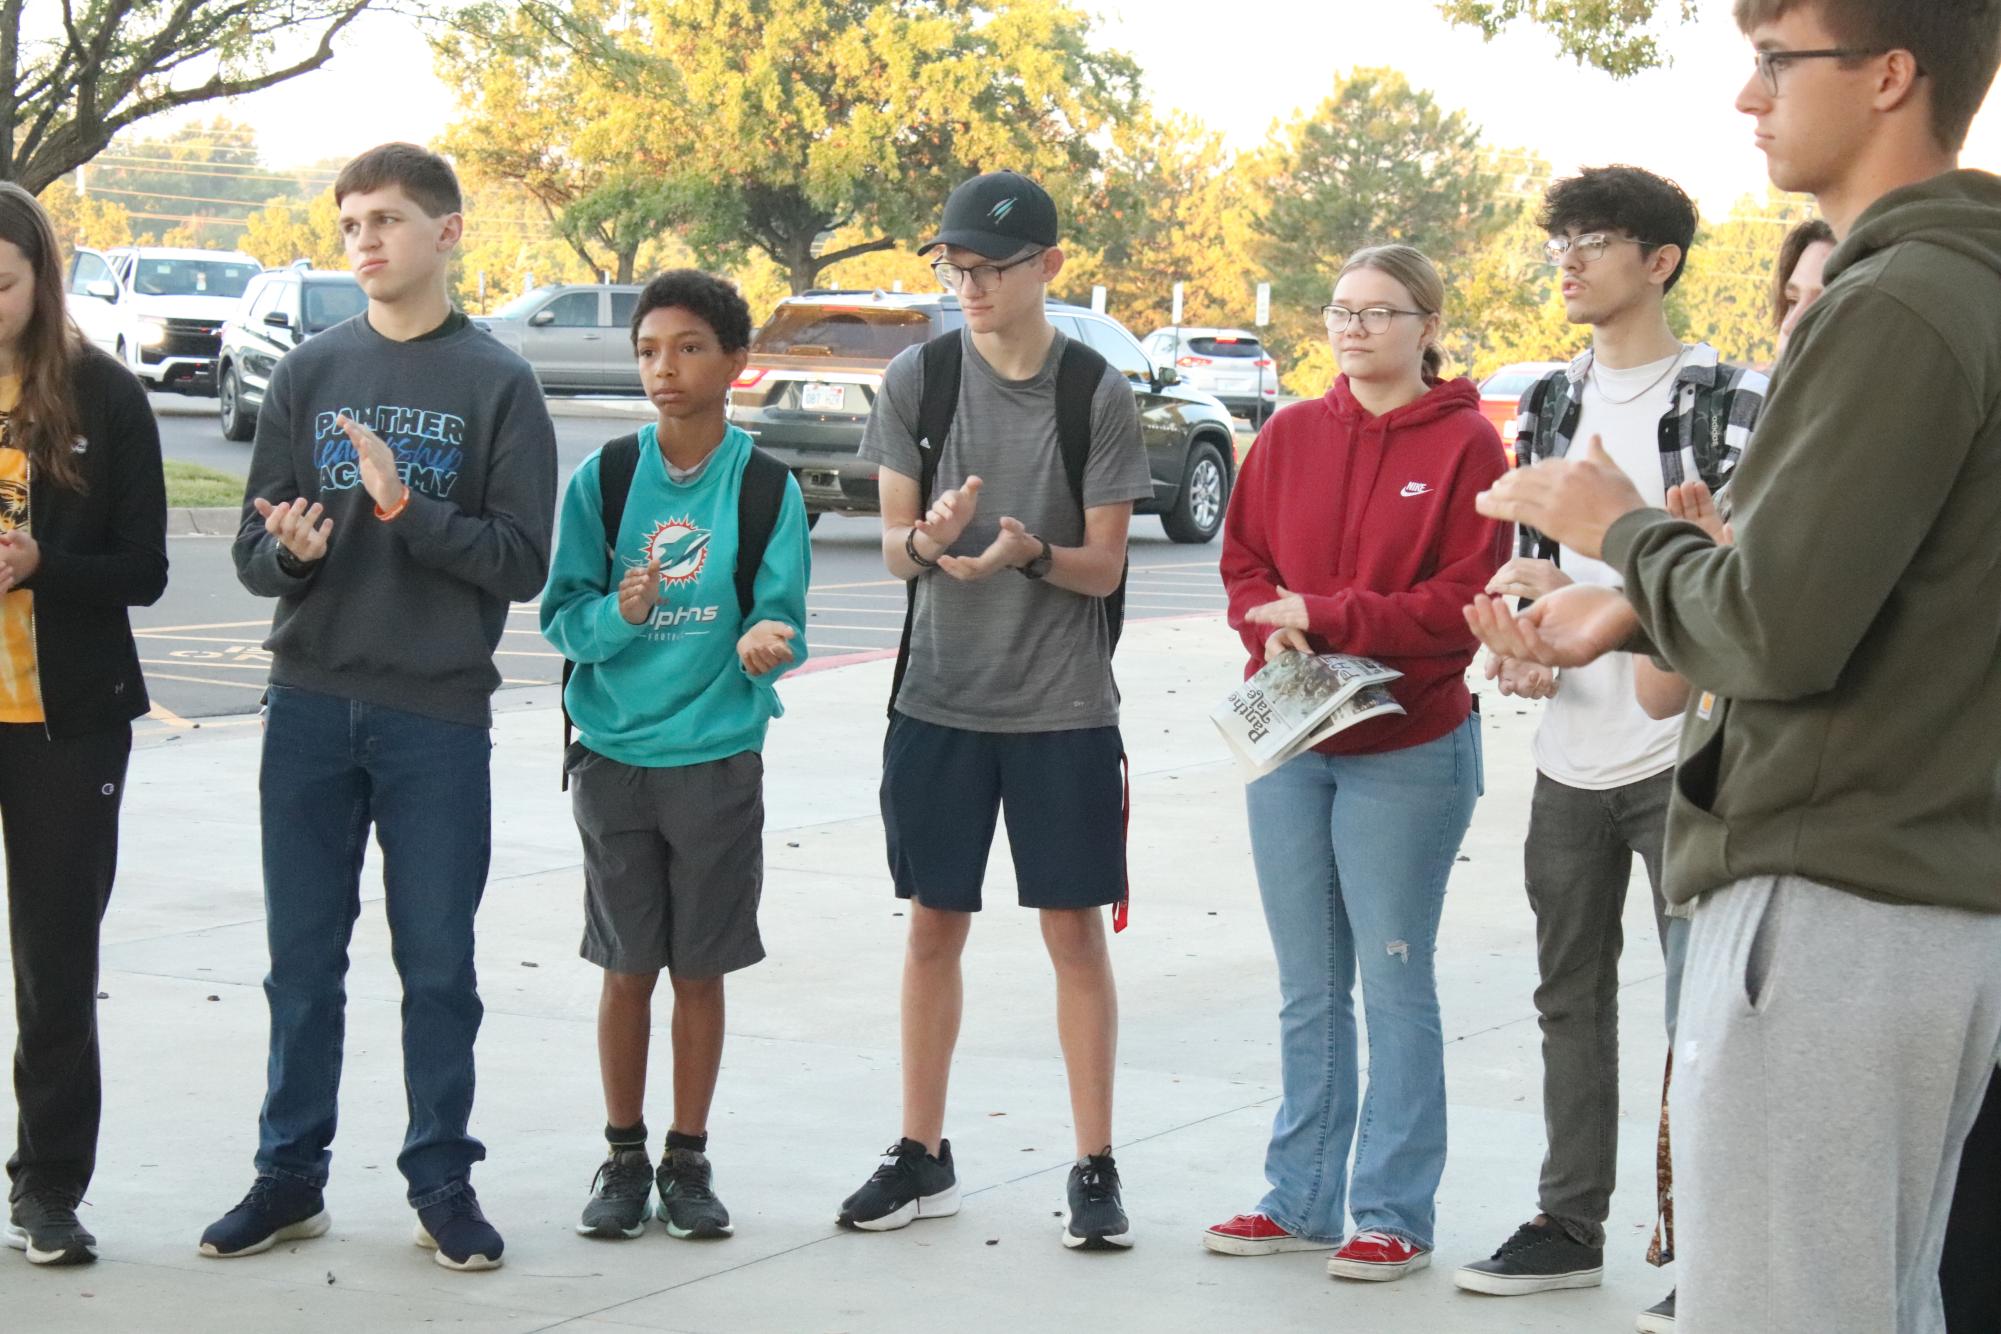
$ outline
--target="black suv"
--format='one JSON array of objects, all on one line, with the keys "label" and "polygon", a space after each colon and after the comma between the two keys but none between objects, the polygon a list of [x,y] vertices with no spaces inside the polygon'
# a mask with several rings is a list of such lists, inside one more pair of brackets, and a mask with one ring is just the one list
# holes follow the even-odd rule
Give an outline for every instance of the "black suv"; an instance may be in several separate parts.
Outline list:
[{"label": "black suv", "polygon": [[[957,298],[949,295],[817,290],[783,301],[753,339],[749,366],[732,388],[730,418],[794,471],[812,521],[821,512],[878,513],[877,469],[856,455],[887,364],[902,350],[964,326]],[[1047,313],[1056,328],[1096,349],[1133,384],[1152,472],[1154,496],[1135,505],[1138,513],[1161,513],[1167,536],[1180,543],[1209,543],[1221,527],[1234,475],[1236,456],[1233,418],[1216,398],[1181,384],[1174,368],[1156,368],[1136,339],[1114,320],[1084,307],[1051,301]]]},{"label": "black suv", "polygon": [[217,363],[217,392],[222,433],[228,440],[242,442],[253,438],[258,412],[272,371],[284,354],[308,338],[365,311],[368,300],[351,273],[296,267],[266,271],[251,280],[235,313],[223,324]]}]

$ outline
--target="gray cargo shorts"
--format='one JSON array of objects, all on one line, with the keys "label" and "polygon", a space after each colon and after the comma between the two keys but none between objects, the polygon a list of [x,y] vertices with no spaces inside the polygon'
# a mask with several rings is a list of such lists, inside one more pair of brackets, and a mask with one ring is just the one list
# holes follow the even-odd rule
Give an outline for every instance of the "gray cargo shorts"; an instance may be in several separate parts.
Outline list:
[{"label": "gray cargo shorts", "polygon": [[672,768],[636,768],[597,753],[577,742],[566,756],[574,813],[584,846],[586,926],[581,957],[614,973],[650,973],[665,969],[680,979],[716,977],[754,964],[765,957],[757,922],[763,872],[762,758],[749,751],[711,762]]}]

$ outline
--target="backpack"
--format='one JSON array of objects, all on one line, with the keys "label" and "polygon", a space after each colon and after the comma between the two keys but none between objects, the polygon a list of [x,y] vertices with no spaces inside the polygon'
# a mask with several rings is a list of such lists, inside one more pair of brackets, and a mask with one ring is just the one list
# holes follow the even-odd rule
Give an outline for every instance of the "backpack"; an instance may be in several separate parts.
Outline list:
[{"label": "backpack", "polygon": [[[734,574],[735,591],[741,617],[748,618],[755,603],[755,580],[783,505],[789,470],[773,456],[753,446],[743,468],[737,511],[738,546]],[[611,441],[601,449],[598,476],[608,588],[616,572],[612,565],[619,529],[639,460],[640,437],[635,433]],[[566,758],[574,731],[565,700],[562,706],[564,725],[564,750]],[[565,693],[577,664],[565,658],[560,682]],[[561,788],[567,791],[567,764]]]},{"label": "backpack", "polygon": [[[1091,447],[1091,416],[1093,401],[1108,364],[1104,357],[1079,339],[1067,338],[1056,376],[1057,435],[1066,476],[1080,510],[1084,508],[1085,474]],[[920,511],[927,509],[933,494],[942,450],[956,413],[964,355],[962,334],[956,330],[930,340],[920,351],[923,384],[918,437],[921,458]],[[908,580],[906,611],[889,701],[891,717],[909,662],[918,580]],[[1127,578],[1123,572],[1117,590],[1099,601],[1106,619],[1111,649],[1115,650],[1122,631]]]}]

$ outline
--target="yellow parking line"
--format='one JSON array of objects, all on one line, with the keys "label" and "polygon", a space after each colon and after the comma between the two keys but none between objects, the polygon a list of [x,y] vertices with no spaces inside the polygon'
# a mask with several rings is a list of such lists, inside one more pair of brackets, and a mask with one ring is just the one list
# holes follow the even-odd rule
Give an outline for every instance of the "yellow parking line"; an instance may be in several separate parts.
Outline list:
[{"label": "yellow parking line", "polygon": [[147,718],[164,723],[171,728],[192,730],[193,725],[184,718],[156,702],[150,706]]},{"label": "yellow parking line", "polygon": [[180,631],[262,627],[268,629],[271,623],[268,618],[261,620],[197,624],[191,625],[135,628],[134,633],[139,635],[152,634],[169,634]]}]

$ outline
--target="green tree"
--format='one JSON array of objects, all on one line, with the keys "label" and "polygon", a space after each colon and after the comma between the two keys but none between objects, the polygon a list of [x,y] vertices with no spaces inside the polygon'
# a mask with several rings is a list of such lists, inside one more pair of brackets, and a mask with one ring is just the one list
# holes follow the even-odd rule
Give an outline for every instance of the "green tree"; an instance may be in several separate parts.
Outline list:
[{"label": "green tree", "polygon": [[77,246],[104,248],[128,244],[133,238],[132,223],[127,211],[115,202],[92,196],[80,196],[69,179],[59,179],[46,186],[38,198],[49,214],[57,237],[67,252]]},{"label": "green tree", "polygon": [[[332,56],[334,38],[369,6],[373,0],[89,0],[42,6],[32,15],[25,0],[0,0],[0,175],[35,193],[93,158],[130,125],[167,111],[258,91],[323,66]],[[283,48],[298,58],[271,66],[273,51]]]},{"label": "green tree", "polygon": [[263,162],[254,127],[219,117],[205,123],[189,123],[161,136],[121,136],[84,170],[90,194],[116,200],[131,213],[137,238],[158,241],[171,231],[199,237],[207,244],[236,245],[249,215],[280,194],[290,197],[297,188],[289,174],[276,172]]},{"label": "green tree", "polygon": [[1442,0],[1437,9],[1451,22],[1479,28],[1489,40],[1517,21],[1527,20],[1543,26],[1555,36],[1560,50],[1580,63],[1593,65],[1621,78],[1667,63],[1660,44],[1663,15],[1674,15],[1682,24],[1694,19],[1695,0]]},{"label": "green tree", "polygon": [[338,227],[338,210],[331,191],[322,191],[308,202],[286,197],[274,198],[247,219],[239,247],[268,267],[287,266],[303,257],[317,268],[346,268],[346,258]]},{"label": "green tree", "polygon": [[[524,0],[518,9],[535,42],[526,44],[495,8],[469,23],[445,62],[470,112],[458,140],[505,139],[464,76],[493,59],[513,59],[530,88],[560,88],[591,115],[572,118],[542,147],[575,178],[577,199],[597,188],[591,173],[617,164],[634,179],[656,182],[665,210],[705,264],[738,267],[753,249],[779,265],[794,292],[814,286],[823,269],[914,239],[934,218],[952,184],[979,168],[1009,166],[1040,175],[1064,203],[1096,163],[1095,136],[1131,113],[1139,74],[1129,58],[1092,49],[1090,20],[1063,0],[593,0],[589,7]],[[496,47],[486,32],[513,31],[512,46]],[[860,238],[837,247],[829,239],[844,228]]]},{"label": "green tree", "polygon": [[1669,299],[1670,320],[1685,339],[1711,342],[1725,359],[1760,366],[1769,364],[1776,357],[1776,329],[1772,320],[1771,293],[1780,245],[1789,227],[1813,215],[1812,201],[1771,191],[1764,198],[1750,197],[1740,200],[1727,220],[1701,228],[1682,277]]}]

